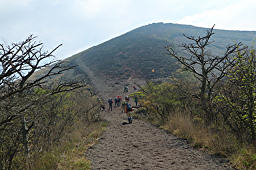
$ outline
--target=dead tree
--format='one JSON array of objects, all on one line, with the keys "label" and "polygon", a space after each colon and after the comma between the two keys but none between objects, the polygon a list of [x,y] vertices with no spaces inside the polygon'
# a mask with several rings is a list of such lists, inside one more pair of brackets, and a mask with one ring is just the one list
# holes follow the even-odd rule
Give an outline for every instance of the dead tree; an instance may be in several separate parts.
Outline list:
[{"label": "dead tree", "polygon": [[219,56],[220,55],[212,55],[209,50],[209,46],[214,42],[210,40],[214,34],[213,30],[214,26],[208,30],[204,36],[188,36],[184,34],[184,36],[190,43],[183,43],[180,47],[184,53],[179,53],[175,51],[173,47],[169,45],[166,48],[169,54],[177,59],[189,72],[193,73],[194,77],[199,80],[200,84],[200,92],[199,96],[201,105],[206,114],[207,121],[211,122],[213,119],[213,115],[211,107],[212,96],[213,90],[216,85],[226,74],[229,67],[232,66],[233,60],[231,56],[235,54],[241,48],[242,44],[240,43],[227,46],[225,51],[223,55]]},{"label": "dead tree", "polygon": [[[56,48],[49,52],[47,51],[43,51],[43,43],[39,43],[35,41],[36,37],[31,35],[25,41],[6,46],[0,43],[0,101],[4,101],[9,99],[16,95],[26,91],[27,92],[37,87],[43,88],[47,88],[49,78],[62,74],[65,71],[72,69],[74,67],[66,66],[61,62],[56,60],[52,60],[53,54],[61,45],[57,46]],[[82,86],[77,82],[58,82],[55,88],[52,88],[50,93],[46,94],[48,95],[61,92],[71,90]],[[5,119],[0,121],[0,125],[8,122],[15,118],[15,117],[19,115],[11,115]],[[37,70],[43,70],[42,74],[32,77]]]}]

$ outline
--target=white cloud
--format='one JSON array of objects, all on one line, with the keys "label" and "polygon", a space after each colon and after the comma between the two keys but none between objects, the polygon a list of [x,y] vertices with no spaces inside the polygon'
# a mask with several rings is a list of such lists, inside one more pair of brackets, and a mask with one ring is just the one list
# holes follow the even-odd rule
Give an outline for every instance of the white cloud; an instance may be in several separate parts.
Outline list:
[{"label": "white cloud", "polygon": [[198,26],[206,27],[210,27],[214,24],[216,24],[215,28],[222,29],[243,30],[256,30],[256,26],[253,20],[256,16],[255,9],[256,5],[256,1],[252,0],[242,0],[244,1],[239,1],[232,4],[226,7],[225,7],[218,9],[214,9],[201,12],[198,13],[194,15],[188,16],[185,17],[177,21],[178,23],[195,25]]}]

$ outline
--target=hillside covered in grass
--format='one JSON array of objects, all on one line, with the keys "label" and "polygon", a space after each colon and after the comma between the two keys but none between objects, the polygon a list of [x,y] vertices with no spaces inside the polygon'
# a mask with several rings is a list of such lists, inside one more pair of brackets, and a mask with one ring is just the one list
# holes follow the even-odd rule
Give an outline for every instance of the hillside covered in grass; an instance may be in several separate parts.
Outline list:
[{"label": "hillside covered in grass", "polygon": [[[69,75],[81,75],[86,73],[85,66],[90,68],[96,74],[109,78],[126,79],[130,77],[134,77],[150,79],[155,78],[167,77],[173,74],[179,67],[175,59],[168,55],[164,46],[170,45],[175,46],[179,52],[181,50],[177,47],[181,44],[187,41],[183,34],[187,35],[196,36],[204,34],[207,29],[188,25],[172,24],[156,23],[137,28],[127,33],[81,52],[67,59],[68,63],[77,65],[76,71]],[[238,31],[218,30],[214,30],[215,34],[212,39],[214,42],[211,47],[211,54],[221,54],[227,45],[233,44],[239,42],[251,46],[256,38],[256,32],[250,31]],[[153,68],[156,72],[151,72]]]}]

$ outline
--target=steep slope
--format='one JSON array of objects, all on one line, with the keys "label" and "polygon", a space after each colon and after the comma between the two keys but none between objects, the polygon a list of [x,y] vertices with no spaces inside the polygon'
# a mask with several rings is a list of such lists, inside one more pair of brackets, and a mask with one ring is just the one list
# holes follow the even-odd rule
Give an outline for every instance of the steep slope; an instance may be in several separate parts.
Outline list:
[{"label": "steep slope", "polygon": [[[76,65],[79,73],[87,72],[82,68],[89,67],[96,74],[107,78],[126,79],[130,77],[146,78],[146,79],[166,77],[172,74],[179,66],[174,58],[170,57],[166,52],[164,47],[169,44],[176,45],[185,42],[183,34],[190,35],[203,35],[207,29],[188,25],[187,25],[157,23],[140,27],[127,33],[96,46],[88,49],[75,55],[68,59],[69,62]],[[237,42],[241,42],[250,46],[256,38],[256,32],[252,31],[238,31],[214,30],[215,34],[213,37],[214,44],[211,48],[212,53],[220,54],[227,45]],[[156,72],[151,72],[153,68]]]}]

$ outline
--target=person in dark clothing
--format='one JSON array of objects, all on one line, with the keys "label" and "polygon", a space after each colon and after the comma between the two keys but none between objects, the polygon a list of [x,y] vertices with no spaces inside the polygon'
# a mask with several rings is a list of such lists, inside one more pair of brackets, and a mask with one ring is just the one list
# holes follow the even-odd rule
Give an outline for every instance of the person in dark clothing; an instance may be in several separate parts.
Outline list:
[{"label": "person in dark clothing", "polygon": [[138,90],[137,89],[135,85],[133,87],[134,91]]},{"label": "person in dark clothing", "polygon": [[112,106],[113,102],[112,98],[110,98],[108,99],[109,107],[109,111],[112,111]]},{"label": "person in dark clothing", "polygon": [[124,89],[124,93],[128,93],[128,86],[125,86]]},{"label": "person in dark clothing", "polygon": [[128,123],[131,124],[132,122],[132,118],[131,113],[133,109],[132,108],[131,103],[130,105],[127,101],[126,106],[126,111],[128,119]]},{"label": "person in dark clothing", "polygon": [[138,97],[136,95],[134,99],[136,105],[137,107],[138,101]]},{"label": "person in dark clothing", "polygon": [[115,106],[117,106],[118,102],[118,100],[116,96],[114,100]]}]

